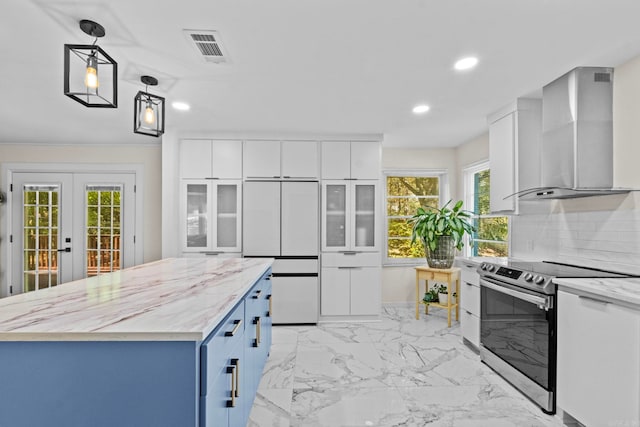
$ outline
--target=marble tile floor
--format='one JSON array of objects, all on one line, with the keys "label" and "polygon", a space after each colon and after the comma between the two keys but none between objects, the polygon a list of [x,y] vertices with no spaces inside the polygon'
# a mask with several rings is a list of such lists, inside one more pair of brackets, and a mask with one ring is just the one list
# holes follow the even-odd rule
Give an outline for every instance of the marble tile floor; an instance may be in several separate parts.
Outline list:
[{"label": "marble tile floor", "polygon": [[415,320],[413,305],[384,305],[380,322],[360,323],[322,323],[316,326],[274,326],[271,351],[250,416],[249,427],[279,427],[436,426],[459,427],[468,426],[506,427],[563,426],[559,418],[547,415],[481,362],[478,355],[461,343],[458,321],[447,329],[446,311],[435,309]]}]

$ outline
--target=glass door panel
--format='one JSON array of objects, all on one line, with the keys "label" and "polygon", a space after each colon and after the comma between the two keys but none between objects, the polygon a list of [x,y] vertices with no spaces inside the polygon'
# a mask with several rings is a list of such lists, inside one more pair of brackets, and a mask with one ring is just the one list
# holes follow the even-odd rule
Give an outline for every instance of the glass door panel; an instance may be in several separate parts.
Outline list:
[{"label": "glass door panel", "polygon": [[187,198],[186,205],[186,248],[199,248],[206,249],[208,244],[208,227],[207,221],[208,207],[208,184],[186,184],[186,194]]},{"label": "glass door panel", "polygon": [[234,248],[238,246],[238,199],[238,184],[219,184],[217,187],[217,195],[216,199],[217,203],[216,209],[217,219],[216,217],[217,233],[216,239],[218,248]]},{"label": "glass door panel", "polygon": [[325,184],[326,205],[325,218],[325,246],[328,248],[339,248],[347,246],[346,234],[347,222],[347,214],[346,210],[347,204],[347,184]]},{"label": "glass door panel", "polygon": [[94,276],[102,273],[120,270],[122,264],[121,255],[122,251],[121,240],[122,185],[86,185],[85,189],[86,215],[85,219],[86,229],[84,234],[86,239],[86,277]]},{"label": "glass door panel", "polygon": [[24,214],[22,219],[24,236],[23,255],[23,284],[25,292],[56,286],[60,281],[58,275],[58,257],[59,203],[60,185],[27,185],[23,185],[23,210]]},{"label": "glass door panel", "polygon": [[355,200],[355,226],[353,232],[354,246],[360,248],[373,248],[375,245],[375,218],[376,188],[374,184],[354,184]]}]

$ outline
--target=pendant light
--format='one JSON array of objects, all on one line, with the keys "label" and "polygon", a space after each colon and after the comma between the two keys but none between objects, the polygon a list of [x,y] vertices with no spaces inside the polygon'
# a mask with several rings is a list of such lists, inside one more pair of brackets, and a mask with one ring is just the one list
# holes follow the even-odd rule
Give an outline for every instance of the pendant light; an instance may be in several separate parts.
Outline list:
[{"label": "pendant light", "polygon": [[92,45],[64,44],[64,94],[87,107],[117,108],[117,63],[101,48],[96,43],[97,39],[105,35],[105,28],[93,21],[84,19],[79,22],[81,30],[86,34],[95,38]]},{"label": "pendant light", "polygon": [[152,94],[148,92],[148,86],[157,86],[158,80],[154,77],[146,75],[141,77],[141,81],[145,86],[145,91],[139,91],[134,98],[134,133],[157,137],[164,133],[165,103],[165,98]]}]

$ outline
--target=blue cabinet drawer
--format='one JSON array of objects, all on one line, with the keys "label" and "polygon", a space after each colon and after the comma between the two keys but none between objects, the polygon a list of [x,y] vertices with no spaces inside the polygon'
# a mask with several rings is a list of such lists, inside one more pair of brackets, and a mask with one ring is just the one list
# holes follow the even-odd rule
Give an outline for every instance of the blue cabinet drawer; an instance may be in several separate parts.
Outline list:
[{"label": "blue cabinet drawer", "polygon": [[245,329],[245,302],[241,301],[231,312],[225,319],[203,342],[200,348],[200,396],[206,396],[208,392],[208,386],[217,376],[219,372],[227,367],[229,358],[232,350],[235,346],[242,342]]}]

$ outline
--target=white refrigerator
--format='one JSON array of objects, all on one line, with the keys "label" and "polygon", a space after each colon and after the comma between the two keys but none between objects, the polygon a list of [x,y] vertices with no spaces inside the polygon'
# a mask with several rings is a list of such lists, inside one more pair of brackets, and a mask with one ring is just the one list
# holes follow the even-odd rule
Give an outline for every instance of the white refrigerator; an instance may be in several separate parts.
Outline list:
[{"label": "white refrigerator", "polygon": [[319,185],[317,181],[245,181],[243,191],[243,253],[245,257],[271,257],[276,259],[272,271],[272,315],[274,324],[317,323],[319,308]]}]

